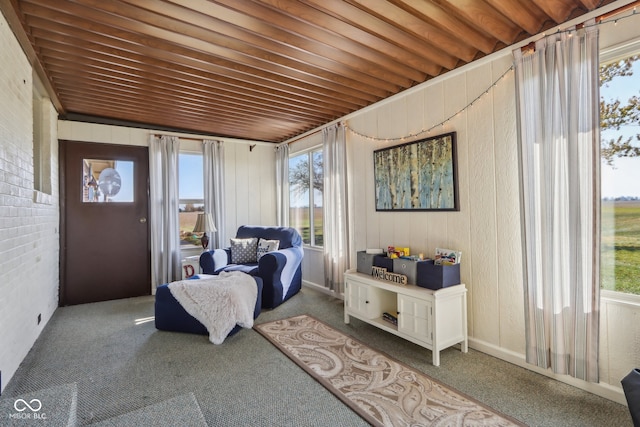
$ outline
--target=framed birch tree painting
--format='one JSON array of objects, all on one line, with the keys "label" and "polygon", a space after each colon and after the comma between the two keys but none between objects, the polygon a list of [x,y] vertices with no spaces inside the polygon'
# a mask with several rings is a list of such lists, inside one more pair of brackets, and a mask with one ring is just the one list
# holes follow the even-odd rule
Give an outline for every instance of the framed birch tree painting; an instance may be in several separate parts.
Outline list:
[{"label": "framed birch tree painting", "polygon": [[457,186],[456,149],[456,132],[441,135],[374,151],[375,202],[377,211],[459,211]]}]

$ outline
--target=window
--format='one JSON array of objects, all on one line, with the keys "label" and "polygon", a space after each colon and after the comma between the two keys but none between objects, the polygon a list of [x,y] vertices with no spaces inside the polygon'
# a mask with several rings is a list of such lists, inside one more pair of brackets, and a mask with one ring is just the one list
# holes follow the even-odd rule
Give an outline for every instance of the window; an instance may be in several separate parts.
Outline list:
[{"label": "window", "polygon": [[312,246],[323,246],[323,156],[321,148],[301,154],[297,154],[290,157],[289,162],[290,208],[290,225],[298,230],[302,237],[304,244]]},{"label": "window", "polygon": [[203,164],[203,155],[199,153],[193,153],[181,152],[179,155],[179,211],[180,233],[181,248],[185,249],[193,247],[201,247],[201,233],[193,233],[193,229],[196,223],[197,214],[204,212]]},{"label": "window", "polygon": [[601,289],[640,295],[640,283],[637,279],[640,275],[640,127],[640,54],[640,47],[635,47],[636,51],[612,58],[603,55],[600,68],[601,86],[600,96],[602,161],[601,166]]},{"label": "window", "polygon": [[51,103],[47,97],[46,92],[38,77],[34,73],[33,80],[32,116],[33,146],[33,159],[34,187],[35,193],[43,193],[36,196],[36,200],[41,201],[43,195],[52,195],[52,185],[51,178],[52,168],[51,164],[52,138],[51,130],[52,126]]},{"label": "window", "polygon": [[83,159],[82,166],[82,172],[83,180],[81,194],[83,203],[101,203],[124,202],[134,202],[134,161],[107,159]]}]

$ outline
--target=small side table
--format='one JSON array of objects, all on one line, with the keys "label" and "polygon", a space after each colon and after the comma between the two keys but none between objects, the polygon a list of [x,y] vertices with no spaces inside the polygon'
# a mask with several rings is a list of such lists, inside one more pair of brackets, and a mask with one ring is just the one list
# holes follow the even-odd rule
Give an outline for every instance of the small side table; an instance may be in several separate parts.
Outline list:
[{"label": "small side table", "polygon": [[182,259],[182,280],[187,279],[199,273],[200,272],[199,261],[199,256],[192,256]]}]

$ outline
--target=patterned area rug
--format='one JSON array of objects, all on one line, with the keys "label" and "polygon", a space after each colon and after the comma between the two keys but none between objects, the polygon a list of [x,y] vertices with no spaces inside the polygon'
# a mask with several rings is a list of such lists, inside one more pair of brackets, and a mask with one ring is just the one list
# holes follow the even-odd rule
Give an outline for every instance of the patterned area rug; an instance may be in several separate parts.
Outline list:
[{"label": "patterned area rug", "polygon": [[255,325],[254,328],[297,364],[372,425],[379,426],[524,426],[524,424],[497,412],[465,395],[386,355],[370,348],[361,342],[332,328],[313,317],[302,315],[281,320]]}]

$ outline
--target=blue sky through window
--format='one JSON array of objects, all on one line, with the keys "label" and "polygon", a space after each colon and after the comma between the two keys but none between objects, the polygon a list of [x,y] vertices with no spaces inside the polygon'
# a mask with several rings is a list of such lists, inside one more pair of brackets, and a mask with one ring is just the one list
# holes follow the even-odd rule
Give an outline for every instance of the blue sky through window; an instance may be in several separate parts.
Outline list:
[{"label": "blue sky through window", "polygon": [[[602,198],[631,197],[640,197],[640,158],[636,157],[629,158],[616,158],[613,163],[613,167],[601,162],[601,193]],[[624,104],[631,97],[640,93],[640,61],[636,61],[633,66],[633,75],[624,77],[617,76],[608,84],[601,86],[601,96],[606,100],[611,100],[617,98]],[[607,138],[617,137],[621,132],[625,137],[640,133],[640,126],[634,125],[632,126],[623,126],[619,131],[613,130],[602,131],[601,138]]]},{"label": "blue sky through window", "polygon": [[116,195],[112,197],[112,201],[119,202],[134,202],[134,161],[115,161],[115,165],[114,167],[120,176],[121,180],[121,184],[120,191]]},{"label": "blue sky through window", "polygon": [[182,199],[204,199],[203,178],[203,158],[202,154],[179,153],[179,197]]},{"label": "blue sky through window", "polygon": [[[290,191],[290,207],[293,208],[305,207],[309,207],[309,194],[308,190],[304,191],[305,192]],[[306,152],[305,154],[294,156],[296,157],[290,157],[289,162],[289,169],[290,171],[296,168],[298,164],[308,159],[308,155]]]}]

